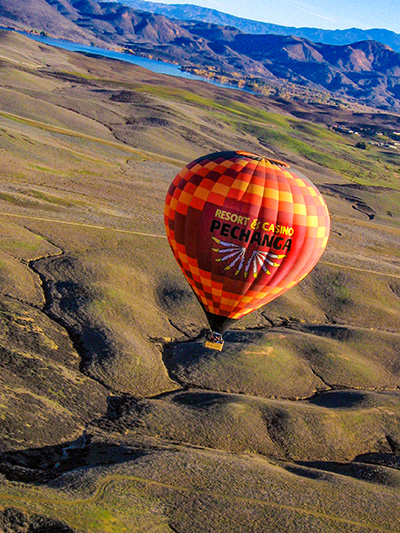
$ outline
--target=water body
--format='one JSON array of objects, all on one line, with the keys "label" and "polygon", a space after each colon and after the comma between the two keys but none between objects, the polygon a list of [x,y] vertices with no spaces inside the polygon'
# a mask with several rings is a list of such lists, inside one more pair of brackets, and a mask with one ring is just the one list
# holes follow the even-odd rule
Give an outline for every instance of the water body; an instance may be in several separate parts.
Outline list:
[{"label": "water body", "polygon": [[[157,73],[162,74],[210,83],[219,87],[241,90],[248,92],[252,92],[244,89],[239,89],[236,85],[225,84],[195,75],[184,71],[177,65],[143,57],[94,46],[77,43],[65,40],[52,38],[45,36],[33,34],[21,31],[16,32],[22,34],[34,40],[53,46],[74,52],[78,52],[110,58],[137,65]],[[7,30],[11,29],[0,26],[0,29]]]}]

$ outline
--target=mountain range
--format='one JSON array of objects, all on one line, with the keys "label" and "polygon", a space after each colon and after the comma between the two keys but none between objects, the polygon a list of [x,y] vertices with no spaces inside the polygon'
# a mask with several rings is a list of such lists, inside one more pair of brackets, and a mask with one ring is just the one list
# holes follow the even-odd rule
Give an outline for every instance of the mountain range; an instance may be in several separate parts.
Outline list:
[{"label": "mountain range", "polygon": [[288,35],[300,37],[319,43],[339,45],[343,45],[365,40],[374,40],[390,46],[394,50],[400,53],[400,35],[390,30],[375,28],[365,30],[357,28],[351,28],[343,30],[327,30],[318,28],[285,26],[247,19],[231,15],[217,10],[189,4],[167,4],[143,0],[120,0],[121,3],[136,9],[164,15],[175,19],[208,22],[214,24],[226,26],[232,26],[247,34],[265,34]]},{"label": "mountain range", "polygon": [[316,92],[323,97],[349,98],[356,102],[396,112],[400,111],[400,55],[386,44],[371,40],[366,40],[340,46],[313,42],[302,37],[282,35],[246,33],[232,26],[223,26],[208,22],[184,21],[169,18],[163,15],[138,10],[116,2],[99,2],[92,0],[18,0],[11,3],[6,0],[0,0],[0,24],[13,28],[46,33],[59,38],[105,46],[119,46],[132,53],[176,63],[187,69],[206,76],[236,82],[239,86],[267,90],[271,88],[283,96],[296,94],[302,97],[310,92]]}]

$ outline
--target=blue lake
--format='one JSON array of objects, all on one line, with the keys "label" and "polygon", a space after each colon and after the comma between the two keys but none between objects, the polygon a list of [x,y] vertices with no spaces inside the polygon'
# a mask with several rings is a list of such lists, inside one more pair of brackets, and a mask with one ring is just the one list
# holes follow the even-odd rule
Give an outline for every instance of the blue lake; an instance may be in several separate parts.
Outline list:
[{"label": "blue lake", "polygon": [[[225,84],[195,75],[184,71],[177,65],[130,54],[116,51],[94,46],[86,45],[69,41],[18,31],[20,33],[34,40],[53,46],[71,51],[84,53],[106,57],[137,65],[157,73],[178,77],[206,82],[220,87],[245,91],[246,92],[252,92],[244,89],[239,89],[236,85]],[[10,28],[0,27],[0,29],[8,30]]]}]

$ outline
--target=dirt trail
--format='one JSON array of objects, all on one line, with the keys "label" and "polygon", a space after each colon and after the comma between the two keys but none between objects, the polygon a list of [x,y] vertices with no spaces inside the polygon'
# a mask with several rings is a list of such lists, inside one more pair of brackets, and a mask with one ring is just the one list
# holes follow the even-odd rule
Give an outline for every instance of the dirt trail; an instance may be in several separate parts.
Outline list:
[{"label": "dirt trail", "polygon": [[17,214],[5,212],[0,212],[0,216],[6,216],[25,219],[68,225],[80,227],[101,230],[109,230],[121,233],[157,238],[165,239],[168,238],[164,235],[141,232],[136,231],[104,226],[90,224],[77,222],[68,221],[57,219],[47,218],[28,215]]}]

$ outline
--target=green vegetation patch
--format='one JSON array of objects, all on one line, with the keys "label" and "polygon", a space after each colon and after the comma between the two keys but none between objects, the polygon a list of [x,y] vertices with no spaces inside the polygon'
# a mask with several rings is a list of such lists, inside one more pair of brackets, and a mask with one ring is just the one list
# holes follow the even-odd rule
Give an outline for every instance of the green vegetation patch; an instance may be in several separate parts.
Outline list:
[{"label": "green vegetation patch", "polygon": [[253,120],[262,120],[272,124],[286,127],[289,123],[288,119],[282,115],[277,113],[267,111],[260,108],[231,99],[207,98],[186,90],[162,86],[145,85],[134,88],[139,92],[143,92],[171,100],[189,103],[196,105],[202,108],[217,110],[224,113],[219,115],[227,120],[226,114]]},{"label": "green vegetation patch", "polygon": [[41,205],[39,203],[23,197],[14,195],[9,193],[0,192],[0,199],[4,201],[20,207],[36,208]]},{"label": "green vegetation patch", "polygon": [[[339,136],[328,135],[321,127],[308,125],[299,132],[292,128],[279,129],[273,128],[268,125],[258,125],[246,123],[237,123],[237,127],[250,134],[255,136],[264,144],[281,149],[290,150],[295,154],[302,156],[319,165],[334,171],[346,178],[358,184],[372,186],[386,186],[399,190],[398,167],[382,162],[377,156],[377,150],[366,151],[362,153],[350,144],[345,143]],[[316,134],[319,128],[320,135]]]},{"label": "green vegetation patch", "polygon": [[32,189],[28,192],[34,197],[52,204],[69,207],[73,205],[74,205],[74,203],[64,198],[46,193],[42,191]]}]

